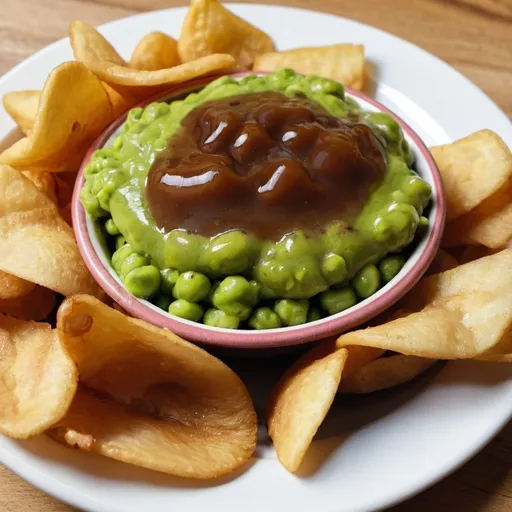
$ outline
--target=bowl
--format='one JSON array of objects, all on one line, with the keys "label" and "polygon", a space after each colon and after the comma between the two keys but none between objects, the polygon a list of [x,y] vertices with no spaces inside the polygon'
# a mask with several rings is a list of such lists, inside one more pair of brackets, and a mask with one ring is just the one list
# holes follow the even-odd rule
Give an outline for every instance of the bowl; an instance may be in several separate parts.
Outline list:
[{"label": "bowl", "polygon": [[[89,270],[102,289],[129,314],[159,327],[168,329],[185,339],[205,345],[238,349],[272,349],[302,344],[342,333],[361,325],[391,306],[410,290],[424,274],[438,250],[444,228],[446,207],[441,177],[434,161],[427,148],[416,133],[402,120],[384,106],[360,92],[346,88],[346,95],[356,100],[364,110],[390,114],[400,125],[415,156],[416,172],[431,185],[433,191],[429,216],[429,227],[427,232],[415,247],[411,255],[398,275],[369,298],[342,312],[313,322],[296,326],[258,331],[252,330],[233,330],[213,327],[172,316],[146,300],[137,298],[128,292],[110,264],[110,258],[103,246],[94,223],[82,206],[79,197],[84,181],[83,170],[95,150],[110,145],[117,136],[126,118],[126,113],[110,124],[91,146],[83,161],[76,181],[72,203],[73,225],[79,249]],[[155,100],[161,101],[174,98],[198,89],[212,81],[212,76],[177,86],[139,105],[144,106]],[[248,73],[239,73],[232,76],[241,77]]]}]

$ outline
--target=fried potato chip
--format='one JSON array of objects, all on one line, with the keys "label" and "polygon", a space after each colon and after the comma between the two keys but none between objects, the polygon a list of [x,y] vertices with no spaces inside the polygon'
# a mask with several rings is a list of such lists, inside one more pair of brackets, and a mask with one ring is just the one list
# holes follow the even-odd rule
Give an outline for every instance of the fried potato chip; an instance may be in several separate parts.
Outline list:
[{"label": "fried potato chip", "polygon": [[364,45],[344,44],[338,44],[329,46],[302,48],[287,51],[267,53],[256,57],[253,69],[259,71],[274,71],[281,68],[290,68],[299,73],[307,75],[312,74],[336,80],[346,86],[356,90],[362,90],[364,86],[365,70]]},{"label": "fried potato chip", "polygon": [[406,383],[418,376],[436,363],[437,359],[428,359],[419,357],[397,354],[387,357],[380,358],[372,361],[360,369],[354,374],[341,380],[340,385],[339,392],[344,393],[369,393],[385,389]]},{"label": "fried potato chip", "polygon": [[21,320],[27,320],[40,321],[46,319],[55,306],[56,302],[56,294],[52,291],[46,288],[34,284],[33,290],[26,295],[18,298],[10,299],[0,299],[0,312],[12,316]]},{"label": "fried potato chip", "polygon": [[32,182],[36,187],[56,204],[58,204],[57,200],[56,189],[56,181],[54,178],[52,173],[45,172],[23,171],[22,170],[22,174]]},{"label": "fried potato chip", "polygon": [[484,246],[474,245],[470,245],[468,246],[463,246],[452,249],[460,263],[462,265],[481,258],[494,254],[499,251],[490,249]]},{"label": "fried potato chip", "polygon": [[0,314],[0,433],[13,438],[24,439],[40,434],[57,422],[65,415],[75,393],[77,385],[77,375],[76,366],[63,349],[55,331],[47,324],[23,321]]},{"label": "fried potato chip", "polygon": [[178,44],[178,49],[181,60],[187,62],[216,53],[223,53],[232,55],[236,61],[237,66],[242,69],[250,69],[255,58],[260,54],[273,51],[274,47],[273,41],[267,34],[236,15],[223,6],[216,0],[191,0],[189,9],[183,22]]},{"label": "fried potato chip", "polygon": [[431,152],[437,164],[443,180],[447,201],[447,220],[451,221],[470,211],[499,190],[512,176],[512,154],[501,138],[495,133],[490,130],[482,130],[449,144],[431,148]]},{"label": "fried potato chip", "polygon": [[226,475],[241,467],[251,456],[256,446],[257,420],[251,399],[242,381],[223,363],[203,350],[185,341],[168,331],[126,316],[89,296],[75,296],[64,301],[59,310],[57,320],[59,336],[78,368],[83,389],[77,395],[67,415],[56,426],[51,436],[68,444],[122,461],[178,476],[194,478],[211,478]]},{"label": "fried potato chip", "polygon": [[492,249],[498,249],[507,245],[512,239],[512,177],[504,186],[482,202],[475,208],[448,224],[442,242],[444,246],[452,246],[466,244],[480,244]]},{"label": "fried potato chip", "polygon": [[[183,83],[199,77],[231,69],[234,65],[234,60],[229,54],[213,54],[199,59],[175,66],[172,68],[153,71],[139,70],[128,67],[115,64],[105,61],[88,61],[84,63],[95,75],[105,82],[111,85],[120,85],[147,88],[150,88],[146,94],[152,94],[159,91],[153,87],[169,86],[175,84]],[[135,90],[134,94],[140,94],[140,90]]]},{"label": "fried potato chip", "polygon": [[86,267],[79,252],[72,230],[59,215],[56,205],[31,182],[19,172],[7,166],[0,166],[0,232],[2,236],[0,255],[0,270],[53,290],[66,296],[78,293],[98,294],[98,287]]},{"label": "fried potato chip", "polygon": [[131,56],[129,64],[131,68],[143,70],[152,71],[163,69],[171,68],[181,63],[178,53],[178,44],[176,40],[170,36],[161,32],[153,32],[148,34],[140,40]]},{"label": "fried potato chip", "polygon": [[105,61],[123,66],[127,64],[117,52],[111,44],[93,27],[81,21],[73,21],[69,27],[69,36],[71,45],[75,59],[81,62],[98,60]]},{"label": "fried potato chip", "polygon": [[8,273],[0,271],[0,300],[5,299],[13,299],[25,296],[33,290],[36,284]]},{"label": "fried potato chip", "polygon": [[50,73],[44,85],[33,129],[31,135],[20,140],[0,154],[0,163],[11,165],[26,170],[55,172],[72,169],[77,169],[85,153],[94,139],[112,119],[112,108],[107,94],[102,84],[83,64],[76,62],[68,62],[60,65]]},{"label": "fried potato chip", "polygon": [[449,270],[458,266],[459,264],[456,258],[451,254],[443,249],[439,249],[434,258],[431,264],[427,270],[425,275],[435,274]]},{"label": "fried potato chip", "polygon": [[279,460],[284,467],[292,473],[297,471],[318,429],[328,412],[336,395],[348,353],[345,349],[335,350],[330,353],[322,347],[321,351],[313,350],[291,367],[280,380],[272,392],[267,411],[267,419],[268,431],[274,445]]},{"label": "fried potato chip", "polygon": [[41,91],[33,90],[27,90],[23,91],[16,91],[3,95],[3,105],[6,111],[15,122],[25,135],[29,135],[33,128],[39,103]]}]

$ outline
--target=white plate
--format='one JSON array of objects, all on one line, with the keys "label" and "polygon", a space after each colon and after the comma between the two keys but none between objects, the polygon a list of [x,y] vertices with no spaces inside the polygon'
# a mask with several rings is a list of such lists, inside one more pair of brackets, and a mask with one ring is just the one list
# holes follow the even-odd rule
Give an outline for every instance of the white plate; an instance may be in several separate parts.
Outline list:
[{"label": "white plate", "polygon": [[[264,434],[253,464],[238,478],[208,485],[180,480],[65,448],[43,437],[24,442],[16,442],[0,437],[0,461],[43,490],[83,509],[104,512],[147,512],[169,510],[196,512],[252,512],[290,510],[297,512],[358,512],[376,510],[396,503],[432,484],[463,463],[491,439],[512,415],[512,367],[470,362],[455,362],[434,370],[414,384],[372,396],[343,398],[336,403],[309,454],[305,471],[325,459],[319,470],[307,478],[289,475],[279,464]],[[406,120],[429,145],[444,143],[482,128],[492,128],[512,147],[512,127],[506,116],[474,85],[446,64],[422,50],[389,34],[349,20],[303,10],[267,6],[230,4],[230,8],[271,34],[281,49],[346,41],[364,43],[375,80],[375,97]],[[138,38],[151,31],[160,30],[177,36],[186,9],[180,8],[139,15],[105,25],[102,31],[124,55],[128,56]],[[39,88],[51,68],[72,56],[68,42],[64,39],[38,53],[5,75],[0,81],[0,94],[13,90]],[[282,361],[229,362],[250,382],[259,380],[256,402],[264,403],[265,392],[281,369]],[[0,139],[14,126],[5,112],[0,112]]]}]

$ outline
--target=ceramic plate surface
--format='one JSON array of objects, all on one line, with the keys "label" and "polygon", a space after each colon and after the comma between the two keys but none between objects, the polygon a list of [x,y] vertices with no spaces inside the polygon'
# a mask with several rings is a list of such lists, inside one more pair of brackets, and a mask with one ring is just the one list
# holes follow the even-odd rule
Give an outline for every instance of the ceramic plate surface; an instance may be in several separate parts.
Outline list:
[{"label": "ceramic plate surface", "polygon": [[[463,463],[491,439],[512,416],[512,367],[463,361],[451,363],[433,369],[413,384],[365,397],[349,397],[337,401],[309,453],[301,477],[293,476],[280,466],[262,428],[261,442],[253,462],[238,478],[206,483],[180,480],[65,448],[44,437],[17,443],[0,436],[0,461],[41,489],[82,509],[98,512],[149,512],[166,510],[196,512],[252,512],[292,510],[296,512],[358,512],[378,510],[402,500],[432,484]],[[509,120],[485,94],[451,67],[424,51],[398,38],[362,24],[334,16],[281,7],[230,4],[231,9],[271,34],[280,49],[343,42],[364,43],[371,66],[373,96],[404,119],[429,145],[442,144],[482,128],[491,128],[512,147],[512,126]],[[139,38],[149,32],[159,30],[178,36],[185,9],[181,8],[142,14],[105,25],[101,30],[126,58]],[[0,79],[0,95],[12,90],[40,88],[49,71],[61,62],[73,58],[67,40],[58,42],[31,57]],[[246,380],[261,412],[268,390],[288,361],[266,360],[227,361]],[[14,125],[3,110],[0,114],[0,138],[6,137]]]}]

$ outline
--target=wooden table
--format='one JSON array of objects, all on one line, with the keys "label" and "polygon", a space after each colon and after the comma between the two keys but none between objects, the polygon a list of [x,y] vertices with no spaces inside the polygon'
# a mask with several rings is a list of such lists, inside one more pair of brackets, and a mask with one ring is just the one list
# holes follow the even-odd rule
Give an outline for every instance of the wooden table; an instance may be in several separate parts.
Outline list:
[{"label": "wooden table", "polygon": [[[315,0],[258,0],[262,3],[279,3],[320,10],[348,17],[380,28],[411,41],[442,58],[465,74],[494,99],[512,117],[512,0]],[[183,0],[0,0],[0,74],[41,48],[66,34],[68,23],[77,18],[95,25],[142,11],[186,4]],[[512,512],[512,422],[493,442],[470,462],[456,473],[415,498],[393,509],[394,512]],[[68,512],[74,509],[45,495],[0,466],[0,512]]]}]

